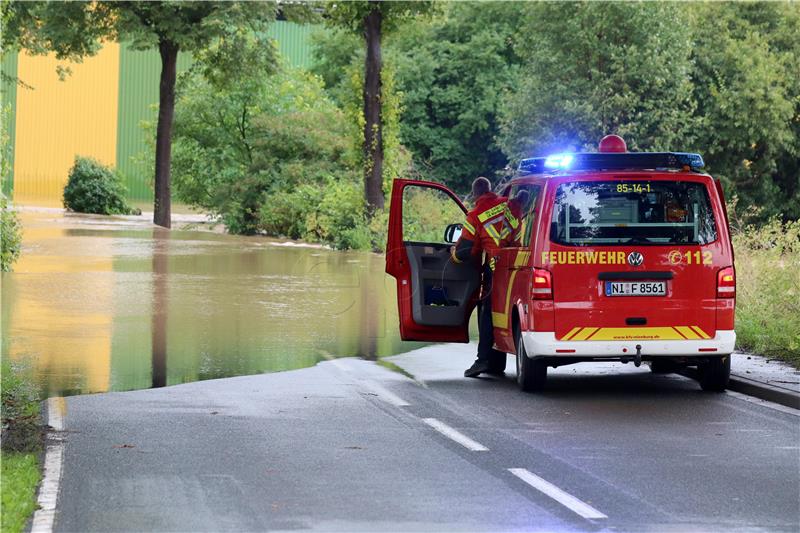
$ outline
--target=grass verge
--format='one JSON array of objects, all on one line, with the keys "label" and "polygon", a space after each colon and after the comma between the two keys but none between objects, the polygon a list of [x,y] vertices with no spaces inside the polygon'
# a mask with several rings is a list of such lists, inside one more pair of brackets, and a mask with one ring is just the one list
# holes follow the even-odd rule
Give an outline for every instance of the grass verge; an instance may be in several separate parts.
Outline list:
[{"label": "grass verge", "polygon": [[784,223],[774,220],[759,228],[749,226],[734,234],[734,243],[736,259],[737,291],[736,316],[737,348],[781,360],[800,368],[800,221]]},{"label": "grass verge", "polygon": [[42,448],[42,429],[40,425],[40,402],[33,386],[24,376],[20,369],[3,360],[0,379],[2,390],[2,443],[0,473],[2,480],[0,487],[0,502],[1,508],[0,531],[4,533],[14,533],[23,531],[36,506],[36,491],[40,478],[39,456]]},{"label": "grass verge", "polygon": [[38,453],[10,452],[3,451],[1,472],[2,480],[1,496],[2,500],[2,521],[0,529],[5,533],[14,533],[23,531],[29,518],[36,508],[36,491],[40,478]]}]

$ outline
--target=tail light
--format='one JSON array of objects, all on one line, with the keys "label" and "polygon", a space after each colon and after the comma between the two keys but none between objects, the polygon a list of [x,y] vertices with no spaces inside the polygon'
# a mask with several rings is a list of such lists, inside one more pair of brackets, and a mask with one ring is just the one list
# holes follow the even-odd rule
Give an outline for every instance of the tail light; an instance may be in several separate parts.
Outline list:
[{"label": "tail light", "polygon": [[727,267],[722,269],[718,272],[717,289],[717,298],[734,298],[736,293],[735,282],[735,273],[733,267]]},{"label": "tail light", "polygon": [[552,276],[549,271],[542,269],[535,268],[533,271],[532,294],[533,299],[553,299],[552,284]]}]

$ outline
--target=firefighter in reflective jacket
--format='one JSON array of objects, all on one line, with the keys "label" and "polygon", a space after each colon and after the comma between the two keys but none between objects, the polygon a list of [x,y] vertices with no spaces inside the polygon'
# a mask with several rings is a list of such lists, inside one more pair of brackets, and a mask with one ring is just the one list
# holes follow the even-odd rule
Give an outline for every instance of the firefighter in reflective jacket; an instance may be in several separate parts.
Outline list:
[{"label": "firefighter in reflective jacket", "polygon": [[525,217],[525,211],[530,200],[530,195],[527,190],[521,189],[514,197],[508,200],[507,207],[506,216],[511,232],[507,238],[503,240],[502,247],[514,246],[520,246],[526,224]]},{"label": "firefighter in reflective jacket", "polygon": [[459,240],[451,250],[451,258],[454,263],[471,262],[482,267],[482,279],[480,299],[478,306],[479,337],[477,358],[474,364],[464,372],[465,377],[476,377],[482,373],[502,375],[505,369],[506,354],[493,349],[493,329],[490,298],[496,250],[512,235],[508,214],[507,198],[493,193],[488,178],[480,177],[473,182],[471,195],[476,205],[467,215]]}]

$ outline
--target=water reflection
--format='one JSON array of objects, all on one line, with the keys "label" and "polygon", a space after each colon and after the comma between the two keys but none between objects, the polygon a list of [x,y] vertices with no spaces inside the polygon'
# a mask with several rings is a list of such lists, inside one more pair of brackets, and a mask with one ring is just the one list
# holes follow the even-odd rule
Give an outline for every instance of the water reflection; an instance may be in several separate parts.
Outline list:
[{"label": "water reflection", "polygon": [[156,228],[153,233],[153,249],[152,264],[153,282],[152,305],[152,340],[151,344],[152,356],[152,371],[151,386],[154,388],[167,386],[167,331],[168,309],[168,257],[169,251],[168,240],[169,230],[161,228]]},{"label": "water reflection", "polygon": [[142,223],[127,221],[109,222],[108,218],[23,212],[24,252],[13,273],[2,275],[2,357],[29,361],[39,383],[50,395],[157,387],[197,380],[299,368],[316,364],[325,354],[374,358],[419,347],[417,343],[403,343],[398,338],[394,282],[383,273],[383,257],[374,254],[338,252],[198,231],[161,231]]}]

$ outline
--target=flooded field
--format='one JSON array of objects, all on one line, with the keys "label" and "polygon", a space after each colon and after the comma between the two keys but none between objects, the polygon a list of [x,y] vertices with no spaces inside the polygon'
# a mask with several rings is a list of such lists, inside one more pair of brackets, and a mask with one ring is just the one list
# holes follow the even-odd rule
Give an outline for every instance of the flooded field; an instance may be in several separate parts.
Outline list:
[{"label": "flooded field", "polygon": [[2,356],[28,368],[47,395],[118,391],[169,385],[192,381],[312,366],[325,357],[358,356],[373,358],[414,349],[421,344],[399,341],[394,280],[384,274],[384,257],[376,254],[341,252],[254,237],[239,237],[199,230],[160,230],[140,220],[65,214],[53,210],[22,212],[24,251],[13,273],[2,273]]}]

